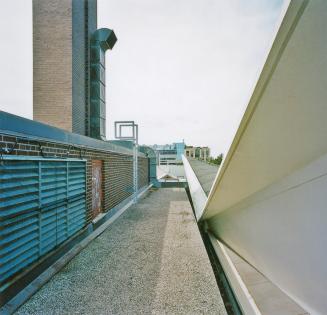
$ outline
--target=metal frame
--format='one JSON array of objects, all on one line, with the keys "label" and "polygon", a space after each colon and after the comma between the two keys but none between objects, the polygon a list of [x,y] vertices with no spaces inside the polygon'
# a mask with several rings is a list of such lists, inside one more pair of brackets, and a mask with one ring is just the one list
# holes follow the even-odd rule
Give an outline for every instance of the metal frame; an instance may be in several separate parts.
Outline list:
[{"label": "metal frame", "polygon": [[[133,177],[134,195],[133,199],[134,203],[136,203],[138,199],[137,193],[138,191],[138,125],[137,123],[136,125],[134,121],[116,121],[114,124],[115,134],[115,138],[121,140],[128,140],[133,142]],[[128,127],[132,128],[132,136],[128,136],[126,137],[122,136],[122,131],[123,127]]]},{"label": "metal frame", "polygon": [[[86,208],[86,160],[78,159],[46,159],[38,157],[12,156],[5,156],[0,167],[1,183],[1,189],[7,189],[1,196],[4,202],[0,204],[1,216],[1,229],[4,233],[3,241],[0,247],[5,248],[10,245],[1,259],[1,264],[6,264],[1,273],[1,285],[8,285],[13,278],[22,274],[24,268],[28,268],[51,251],[74,235],[85,226],[87,217]],[[11,256],[15,256],[15,260],[11,259]],[[15,199],[16,203],[11,202]]]},{"label": "metal frame", "polygon": [[65,162],[68,161],[86,162],[87,160],[88,159],[72,158],[45,158],[37,156],[26,156],[8,155],[2,155],[2,157],[0,159],[7,160],[24,160],[43,161],[61,161]]},{"label": "metal frame", "polygon": [[[135,121],[116,121],[115,124],[115,138],[121,140],[129,140],[133,141],[138,140],[137,133],[138,125],[133,122]],[[122,136],[122,127],[131,127],[132,129],[132,136],[128,136],[126,137]]]}]

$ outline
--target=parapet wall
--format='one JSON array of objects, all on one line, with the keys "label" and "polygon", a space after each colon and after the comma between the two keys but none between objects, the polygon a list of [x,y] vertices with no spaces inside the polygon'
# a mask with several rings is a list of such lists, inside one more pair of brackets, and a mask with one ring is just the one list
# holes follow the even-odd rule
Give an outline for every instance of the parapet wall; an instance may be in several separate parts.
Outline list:
[{"label": "parapet wall", "polygon": [[[15,283],[26,275],[26,270],[32,269],[43,260],[79,234],[88,229],[97,228],[103,220],[101,213],[114,214],[118,207],[130,200],[133,194],[133,155],[131,150],[114,145],[110,143],[74,134],[40,123],[5,113],[0,112],[0,228],[1,232],[0,253],[1,270],[0,275],[1,306],[21,287]],[[145,154],[139,153],[139,191],[149,185],[149,161]]]},{"label": "parapet wall", "polygon": [[[54,160],[59,159],[86,159],[86,203],[87,207],[86,211],[88,224],[92,219],[92,160],[99,160],[103,162],[102,177],[103,184],[102,187],[103,204],[102,209],[105,213],[133,194],[133,159],[132,155],[106,151],[76,147],[72,145],[26,139],[9,135],[0,134],[0,147],[10,150],[14,148],[10,155],[6,155],[7,158],[18,156],[25,156],[29,158],[35,157],[42,158],[50,158]],[[139,189],[149,184],[148,166],[148,158],[139,156]]]}]

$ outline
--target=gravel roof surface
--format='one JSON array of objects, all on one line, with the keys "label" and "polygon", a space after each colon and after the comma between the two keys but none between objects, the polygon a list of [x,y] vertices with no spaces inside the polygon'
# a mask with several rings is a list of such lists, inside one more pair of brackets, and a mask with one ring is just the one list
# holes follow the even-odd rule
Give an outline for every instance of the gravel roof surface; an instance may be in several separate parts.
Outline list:
[{"label": "gravel roof surface", "polygon": [[184,189],[177,188],[153,190],[136,205],[132,206],[103,233],[93,241],[16,312],[16,314],[154,314],[227,314],[224,306],[203,243],[193,216],[191,207]]},{"label": "gravel roof surface", "polygon": [[206,195],[208,196],[211,188],[213,184],[219,168],[217,165],[209,164],[203,161],[188,157],[188,160],[191,166],[201,185]]}]

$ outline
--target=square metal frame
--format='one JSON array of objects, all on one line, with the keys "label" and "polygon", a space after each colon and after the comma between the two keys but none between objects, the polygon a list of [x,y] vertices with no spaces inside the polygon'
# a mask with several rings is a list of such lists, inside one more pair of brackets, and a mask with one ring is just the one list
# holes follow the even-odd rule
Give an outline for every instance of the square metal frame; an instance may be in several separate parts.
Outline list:
[{"label": "square metal frame", "polygon": [[[137,123],[136,125],[134,121],[116,121],[115,124],[115,137],[116,139],[125,140],[133,140],[133,141],[137,140]],[[131,127],[132,129],[132,136],[122,136],[122,129],[125,127]]]}]

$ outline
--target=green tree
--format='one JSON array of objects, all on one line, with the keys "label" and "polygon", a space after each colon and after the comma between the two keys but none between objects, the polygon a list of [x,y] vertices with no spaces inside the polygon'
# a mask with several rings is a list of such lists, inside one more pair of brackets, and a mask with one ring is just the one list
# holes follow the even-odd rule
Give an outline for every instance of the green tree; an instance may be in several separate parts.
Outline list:
[{"label": "green tree", "polygon": [[211,163],[219,166],[219,164],[220,166],[223,160],[223,155],[222,153],[220,154],[215,158],[210,158],[209,161]]}]

